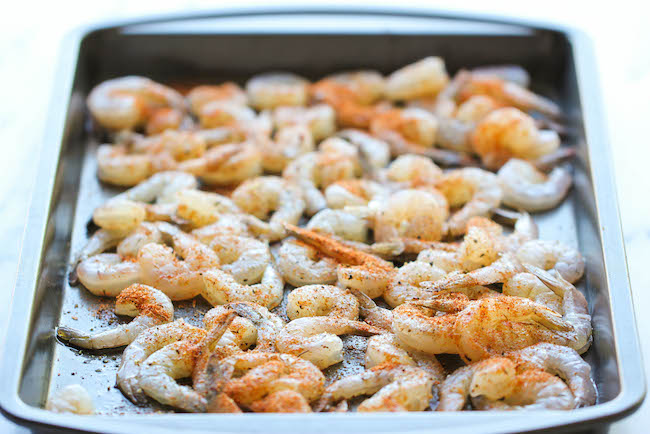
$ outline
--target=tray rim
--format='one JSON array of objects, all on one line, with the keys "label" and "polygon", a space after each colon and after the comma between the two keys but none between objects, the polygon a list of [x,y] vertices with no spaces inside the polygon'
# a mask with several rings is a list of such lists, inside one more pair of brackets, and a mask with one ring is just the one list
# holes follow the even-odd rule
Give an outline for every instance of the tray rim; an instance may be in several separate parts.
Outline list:
[{"label": "tray rim", "polygon": [[[82,42],[97,31],[115,31],[128,26],[200,19],[274,15],[320,14],[394,16],[471,21],[519,26],[562,33],[571,44],[578,82],[578,94],[582,104],[583,123],[586,137],[590,172],[603,250],[605,273],[609,293],[616,353],[621,379],[621,392],[612,400],[596,406],[565,412],[544,412],[545,419],[526,417],[532,414],[510,413],[506,424],[501,413],[436,414],[438,420],[463,419],[463,426],[453,427],[460,432],[475,432],[476,428],[513,431],[529,431],[576,427],[580,424],[610,423],[635,411],[644,399],[646,386],[634,311],[609,143],[592,44],[586,34],[577,29],[560,24],[479,13],[454,12],[425,8],[337,6],[333,7],[303,7],[225,8],[190,13],[151,15],[141,18],[102,21],[80,27],[69,33],[62,42],[55,77],[57,85],[52,92],[40,155],[35,186],[32,190],[21,250],[17,277],[11,300],[9,325],[1,361],[2,371],[21,375],[2,375],[0,401],[2,412],[18,423],[37,424],[88,431],[128,432],[137,426],[174,430],[185,427],[190,420],[209,419],[210,415],[172,414],[149,416],[137,415],[115,416],[79,416],[53,413],[24,403],[18,395],[27,347],[29,324],[19,317],[32,309],[51,208],[54,197],[53,192],[65,129],[75,68]],[[327,414],[327,420],[340,423],[352,419],[371,422],[388,417],[392,420],[430,418],[428,414],[389,415],[383,414],[365,415],[356,414]],[[313,416],[266,414],[246,414],[262,423],[291,418],[296,422],[314,422]],[[220,415],[221,419],[235,418],[241,420],[242,415]],[[628,355],[622,358],[622,346]]]}]

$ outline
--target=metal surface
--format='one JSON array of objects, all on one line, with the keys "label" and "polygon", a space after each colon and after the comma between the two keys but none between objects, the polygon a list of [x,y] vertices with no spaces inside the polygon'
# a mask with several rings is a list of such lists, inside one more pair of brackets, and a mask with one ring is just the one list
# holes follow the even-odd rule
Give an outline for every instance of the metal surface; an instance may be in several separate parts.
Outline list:
[{"label": "metal surface", "polygon": [[[589,42],[574,30],[523,22],[510,23],[494,18],[393,10],[288,10],[267,11],[229,11],[206,16],[162,18],[98,26],[81,30],[69,39],[58,77],[59,89],[54,98],[27,226],[3,362],[0,402],[4,410],[24,423],[38,423],[92,431],[129,432],[139,429],[147,431],[278,432],[320,432],[343,431],[368,432],[454,430],[460,432],[492,432],[587,428],[591,423],[610,422],[636,409],[645,392],[608,147]],[[566,412],[453,413],[280,415],[276,414],[212,415],[167,414],[141,415],[112,387],[119,351],[83,354],[57,343],[52,331],[59,323],[84,328],[105,326],[112,316],[110,299],[105,309],[82,288],[68,287],[66,276],[70,256],[86,239],[86,224],[94,207],[115,191],[101,186],[96,180],[93,156],[97,138],[86,129],[85,97],[92,86],[109,77],[138,74],[169,82],[216,82],[230,78],[241,82],[254,73],[283,68],[314,78],[342,69],[363,67],[388,72],[427,55],[444,56],[450,71],[482,64],[519,63],[531,71],[534,88],[560,102],[575,133],[568,141],[580,150],[575,165],[575,185],[570,198],[557,210],[537,216],[543,238],[560,239],[579,246],[587,261],[587,273],[580,286],[588,298],[594,325],[594,344],[585,357],[592,366],[600,401],[593,407]],[[85,417],[54,414],[41,409],[50,390],[75,381],[87,386],[104,413],[126,415]]]}]

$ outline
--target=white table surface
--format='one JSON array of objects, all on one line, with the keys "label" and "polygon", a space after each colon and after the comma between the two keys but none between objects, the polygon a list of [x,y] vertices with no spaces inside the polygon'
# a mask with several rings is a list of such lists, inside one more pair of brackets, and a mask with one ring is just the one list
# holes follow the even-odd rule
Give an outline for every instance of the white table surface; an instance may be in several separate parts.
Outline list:
[{"label": "white table surface", "polygon": [[[650,360],[650,317],[644,309],[650,308],[650,277],[646,263],[650,258],[650,202],[647,195],[650,190],[650,142],[648,138],[650,107],[650,18],[642,2],[621,1],[598,4],[591,2],[547,1],[543,2],[465,1],[459,6],[457,1],[430,2],[401,0],[398,5],[481,12],[554,21],[581,28],[591,37],[595,45],[613,153],[628,260],[646,366]],[[0,340],[4,339],[8,306],[13,286],[30,192],[34,189],[35,162],[40,146],[51,89],[57,84],[52,81],[61,40],[66,33],[80,24],[101,20],[131,17],[152,13],[205,10],[215,6],[260,4],[244,0],[215,2],[158,0],[99,2],[74,0],[63,2],[14,2],[4,5],[0,23],[0,144],[2,151],[0,163],[0,273],[5,283],[0,289]],[[650,431],[650,404],[645,403],[634,415],[612,425],[612,433],[634,433]],[[29,431],[12,423],[0,415],[0,433],[25,433]],[[356,2],[371,5],[391,5],[386,1]],[[283,1],[285,5],[301,5],[307,2]],[[322,4],[349,3],[330,1]]]}]

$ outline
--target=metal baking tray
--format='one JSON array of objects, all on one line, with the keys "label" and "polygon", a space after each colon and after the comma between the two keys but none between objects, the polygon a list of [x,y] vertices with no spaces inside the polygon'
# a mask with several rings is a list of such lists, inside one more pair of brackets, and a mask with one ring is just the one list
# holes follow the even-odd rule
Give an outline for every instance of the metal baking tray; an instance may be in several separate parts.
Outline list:
[{"label": "metal baking tray", "polygon": [[[82,29],[70,36],[63,49],[27,225],[2,365],[0,402],[4,411],[19,423],[82,430],[116,432],[152,431],[271,432],[427,432],[452,429],[456,432],[513,432],[601,427],[634,411],[644,399],[645,387],[607,140],[592,51],[588,40],[576,30],[546,24],[418,10],[329,8],[325,9],[230,10],[191,16],[159,17],[145,20],[103,24]],[[587,296],[593,320],[594,342],[587,355],[600,396],[596,406],[565,412],[484,412],[384,414],[245,414],[241,415],[175,414],[158,410],[154,416],[130,404],[114,386],[114,375],[120,351],[82,352],[58,343],[53,332],[58,324],[100,328],[118,319],[112,316],[112,301],[94,298],[82,288],[68,286],[67,277],[71,255],[81,247],[88,236],[86,225],[95,206],[117,191],[101,185],[96,178],[94,154],[100,136],[90,126],[84,99],[93,85],[112,77],[135,74],[170,83],[217,82],[228,79],[242,82],[255,73],[271,70],[290,70],[313,79],[335,71],[358,68],[374,68],[386,73],[429,54],[443,56],[451,73],[459,68],[490,64],[518,63],[532,73],[533,88],[561,103],[571,133],[566,141],[579,151],[574,163],[575,185],[568,200],[556,210],[536,216],[543,237],[559,239],[578,246],[587,259],[587,273],[580,286]],[[42,410],[49,391],[76,381],[88,387],[101,414],[93,416],[60,415]],[[189,310],[179,306],[177,316],[188,316]]]}]

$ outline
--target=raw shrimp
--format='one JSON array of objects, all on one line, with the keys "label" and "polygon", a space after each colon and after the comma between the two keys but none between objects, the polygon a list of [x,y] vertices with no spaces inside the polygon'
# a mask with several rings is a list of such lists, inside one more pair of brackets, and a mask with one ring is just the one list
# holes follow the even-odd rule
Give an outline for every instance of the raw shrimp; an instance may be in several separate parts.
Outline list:
[{"label": "raw shrimp", "polygon": [[176,212],[177,216],[188,221],[195,227],[200,227],[208,225],[221,220],[225,214],[235,215],[241,212],[238,206],[230,199],[217,193],[191,189],[176,192]]},{"label": "raw shrimp", "polygon": [[122,145],[113,145],[103,144],[98,147],[97,154],[97,175],[100,180],[107,183],[120,186],[133,186],[147,179],[153,173],[153,163],[150,155],[136,154],[129,154],[127,148]]},{"label": "raw shrimp", "polygon": [[[370,101],[373,97],[373,91],[365,92],[362,90],[359,92],[344,83],[338,82],[329,78],[325,78],[311,86],[311,91],[313,99],[326,103],[331,106],[336,114],[336,120],[339,125],[344,127],[367,128],[371,120],[384,105],[381,103],[374,104],[374,101]],[[362,91],[365,95],[360,94]]]},{"label": "raw shrimp", "polygon": [[117,246],[117,253],[123,258],[136,258],[140,248],[149,243],[163,243],[163,236],[161,232],[158,228],[157,224],[148,222],[142,222],[138,227],[121,241]]},{"label": "raw shrimp", "polygon": [[516,257],[523,264],[528,264],[548,270],[554,269],[565,279],[571,283],[578,282],[584,273],[585,262],[581,254],[577,249],[570,247],[559,241],[537,240],[532,240],[525,243],[517,250]]},{"label": "raw shrimp", "polygon": [[128,76],[105,81],[96,86],[90,93],[87,100],[88,106],[94,118],[104,127],[115,130],[132,129],[143,123],[148,117],[153,109],[160,107],[169,107],[183,110],[185,106],[183,97],[175,90],[144,77]]},{"label": "raw shrimp", "polygon": [[[174,249],[162,245],[150,243],[142,247],[138,254],[138,262],[141,268],[141,277],[143,282],[159,289],[169,296],[173,300],[181,300],[193,298],[204,290],[202,274],[208,271],[219,267],[219,259],[215,252],[184,232],[173,236]],[[183,260],[176,258],[177,253]]]},{"label": "raw shrimp", "polygon": [[368,369],[387,363],[398,365],[416,366],[428,372],[438,385],[444,378],[444,368],[433,355],[426,355],[404,345],[393,333],[373,336],[369,338],[365,358],[365,367]]},{"label": "raw shrimp", "polygon": [[228,328],[229,324],[235,317],[234,313],[230,312],[219,325],[215,326],[211,331],[202,335],[197,334],[180,341],[170,343],[154,352],[142,363],[136,376],[139,387],[150,397],[163,404],[173,406],[189,412],[205,412],[207,403],[203,397],[189,386],[179,385],[175,379],[190,377],[193,373],[196,361],[202,352],[219,341]]},{"label": "raw shrimp", "polygon": [[388,181],[400,183],[405,183],[412,187],[426,186],[435,184],[442,176],[442,171],[431,159],[419,155],[409,154],[399,155],[394,161],[392,161],[385,172],[385,176]]},{"label": "raw shrimp", "polygon": [[371,325],[388,331],[392,331],[392,323],[393,319],[392,310],[380,307],[379,307],[372,299],[362,292],[353,288],[348,289],[357,299],[359,303],[359,315],[367,322]]},{"label": "raw shrimp", "polygon": [[269,240],[276,241],[285,237],[284,223],[296,224],[302,215],[305,204],[298,189],[279,177],[267,176],[250,179],[241,184],[232,194],[233,201],[245,212],[249,213],[260,219],[265,219],[271,214],[268,225],[270,230],[266,236]]},{"label": "raw shrimp", "polygon": [[265,171],[275,173],[281,173],[288,164],[300,156],[315,150],[314,141],[311,132],[307,126],[300,124],[283,127],[277,132],[273,140],[267,140],[262,144],[263,167]]},{"label": "raw shrimp", "polygon": [[464,168],[447,172],[440,181],[436,183],[436,188],[443,193],[452,209],[462,205],[461,209],[453,213],[445,224],[446,232],[451,236],[457,236],[465,233],[468,220],[475,216],[485,216],[493,209],[500,205],[503,193],[495,175],[482,169],[474,168]]},{"label": "raw shrimp", "polygon": [[481,120],[472,134],[471,140],[473,149],[481,158],[483,165],[491,169],[501,168],[511,157],[527,160],[533,160],[552,153],[557,150],[560,144],[560,139],[555,131],[538,129],[532,117],[515,108],[505,107],[494,111]]},{"label": "raw shrimp", "polygon": [[236,84],[231,82],[226,82],[219,85],[203,85],[192,88],[188,93],[186,98],[192,111],[195,115],[199,115],[202,107],[208,103],[215,101],[227,101],[241,105],[246,105],[247,101],[246,93]]},{"label": "raw shrimp", "polygon": [[209,245],[211,249],[215,251],[221,264],[221,270],[230,273],[237,282],[241,284],[253,284],[259,282],[271,260],[271,255],[268,244],[254,238],[241,236],[230,235],[222,235],[212,239]]},{"label": "raw shrimp", "polygon": [[74,258],[72,262],[74,268],[78,263],[91,257],[104,252],[116,246],[124,240],[124,233],[121,231],[112,231],[104,229],[99,229],[92,234],[84,246]]},{"label": "raw shrimp", "polygon": [[306,317],[326,316],[344,318],[352,320],[357,320],[359,315],[359,303],[355,297],[347,291],[332,285],[307,285],[295,289],[290,292],[288,296],[288,303],[286,309],[287,315],[290,320]]},{"label": "raw shrimp", "polygon": [[234,311],[241,317],[250,320],[257,329],[257,335],[255,351],[262,352],[275,352],[275,341],[278,334],[285,325],[284,321],[276,314],[272,313],[265,307],[255,303],[245,302],[234,302],[223,306]]},{"label": "raw shrimp", "polygon": [[366,105],[376,102],[383,96],[385,84],[383,76],[379,72],[371,70],[360,70],[356,71],[343,72],[331,75],[312,85],[312,92],[319,99],[319,87],[324,83],[330,83],[347,89],[358,103]]},{"label": "raw shrimp", "polygon": [[401,68],[388,76],[386,80],[386,85],[385,92],[388,99],[393,100],[408,100],[421,97],[434,96],[447,85],[449,79],[443,59],[439,57],[427,57],[416,62]]},{"label": "raw shrimp", "polygon": [[305,227],[306,229],[334,235],[343,239],[356,242],[363,243],[367,241],[369,229],[367,220],[352,213],[347,212],[343,210],[331,209],[324,209],[313,216]]},{"label": "raw shrimp", "polygon": [[260,401],[275,393],[282,391],[291,391],[299,393],[307,402],[313,401],[321,395],[324,389],[325,377],[314,365],[297,357],[286,354],[280,354],[252,352],[233,355],[216,363],[210,370],[211,374],[197,388],[208,401],[208,412],[223,412],[221,395],[225,395],[230,401],[245,408],[265,407],[265,403]]},{"label": "raw shrimp", "polygon": [[372,200],[378,201],[385,200],[390,191],[384,186],[376,182],[364,179],[347,179],[349,180],[338,181],[328,186],[325,190],[325,197],[329,208],[336,209],[340,209],[349,206],[365,206]]},{"label": "raw shrimp", "polygon": [[436,281],[432,282],[422,282],[420,286],[434,292],[445,290],[451,290],[474,286],[488,285],[496,283],[502,283],[519,272],[523,271],[518,261],[510,254],[504,253],[501,257],[491,264],[466,273],[450,273]]},{"label": "raw shrimp", "polygon": [[368,336],[385,333],[385,331],[365,323],[344,318],[328,316],[328,317],[318,316],[320,317],[307,317],[295,319],[287,324],[278,335],[276,341],[276,347],[279,352],[294,355],[314,363],[320,370],[343,361],[343,341],[336,335],[352,334]]},{"label": "raw shrimp", "polygon": [[80,262],[76,269],[76,273],[79,280],[88,291],[97,296],[102,296],[115,297],[124,289],[133,284],[141,281],[142,271],[140,263],[129,260],[125,260],[117,254],[107,253],[102,253],[88,258]]},{"label": "raw shrimp", "polygon": [[257,303],[268,308],[272,308],[280,304],[283,296],[284,282],[282,278],[272,264],[268,264],[265,270],[260,283],[252,285],[246,285],[238,283],[232,275],[218,269],[212,269],[203,273],[204,288],[202,292],[203,297],[212,305],[223,304],[236,301],[245,301]]},{"label": "raw shrimp", "polygon": [[383,295],[384,300],[393,308],[411,300],[425,298],[431,294],[428,290],[422,290],[419,286],[421,282],[426,282],[435,281],[445,276],[446,272],[436,266],[425,262],[415,261],[403,265],[392,278]]},{"label": "raw shrimp", "polygon": [[153,202],[161,204],[174,202],[177,192],[189,189],[194,189],[198,188],[198,180],[192,175],[187,173],[176,171],[168,171],[155,174],[143,182],[134,187],[127,190],[108,201],[127,200],[146,203]]},{"label": "raw shrimp", "polygon": [[336,114],[332,107],[326,104],[320,104],[309,107],[293,107],[285,106],[276,108],[273,112],[273,121],[277,128],[281,128],[290,126],[301,125],[308,127],[315,142],[320,141],[334,134],[336,130]]},{"label": "raw shrimp", "polygon": [[529,86],[530,81],[530,77],[527,71],[522,67],[518,65],[505,64],[503,65],[499,65],[483,66],[475,68],[471,71],[472,75],[476,77],[495,77],[505,81],[511,82],[525,88]]},{"label": "raw shrimp", "polygon": [[217,220],[209,225],[200,227],[191,231],[191,235],[201,242],[209,245],[214,238],[225,235],[242,236],[246,236],[250,235],[246,220],[242,214],[223,213],[217,215]]},{"label": "raw shrimp", "polygon": [[252,121],[256,118],[256,114],[254,110],[249,107],[230,101],[217,101],[209,102],[203,105],[199,112],[198,116],[201,127],[207,129],[225,126],[241,124]]},{"label": "raw shrimp", "polygon": [[547,175],[539,171],[528,161],[512,158],[499,169],[497,176],[503,192],[503,203],[513,208],[532,212],[553,209],[564,199],[572,183],[572,177],[566,169],[559,167],[554,168],[551,173]]},{"label": "raw shrimp", "polygon": [[88,391],[82,386],[78,384],[72,384],[62,388],[54,393],[49,397],[45,406],[46,410],[58,413],[69,413],[81,415],[90,415],[95,413],[94,403]]},{"label": "raw shrimp", "polygon": [[291,390],[282,390],[271,393],[264,398],[251,404],[250,408],[253,412],[264,413],[311,413],[312,411],[308,401],[298,392]]},{"label": "raw shrimp", "polygon": [[535,302],[543,305],[556,312],[562,314],[562,297],[556,294],[534,275],[530,273],[519,273],[506,280],[502,287],[502,291],[504,295],[527,298]]},{"label": "raw shrimp", "polygon": [[459,105],[455,114],[455,118],[463,122],[473,124],[481,120],[491,112],[500,107],[493,99],[485,95],[474,95],[469,98]]},{"label": "raw shrimp", "polygon": [[501,357],[489,359],[461,368],[446,378],[441,387],[438,411],[461,411],[470,397],[474,406],[482,410],[550,409],[565,410],[575,408],[574,398],[568,386],[558,378],[540,369],[528,369],[518,372],[517,366],[509,359]]},{"label": "raw shrimp", "polygon": [[389,198],[378,205],[374,224],[375,238],[376,242],[385,242],[412,239],[422,241],[439,241],[443,234],[443,225],[448,215],[448,205],[443,195],[433,190],[426,190],[405,189],[392,194]]},{"label": "raw shrimp", "polygon": [[360,130],[350,129],[346,129],[337,133],[338,136],[346,140],[350,143],[358,147],[358,149],[362,164],[366,164],[364,168],[366,172],[372,172],[387,166],[390,160],[390,149],[387,143],[372,136]]},{"label": "raw shrimp", "polygon": [[280,106],[305,106],[308,96],[308,81],[301,77],[288,72],[270,72],[253,76],[246,84],[246,91],[250,105],[259,110],[274,108]]},{"label": "raw shrimp", "polygon": [[337,263],[334,259],[327,257],[323,257],[316,248],[295,239],[286,239],[282,244],[277,254],[277,260],[276,262],[278,270],[289,284],[298,287],[311,284],[331,284],[336,282],[337,278]]},{"label": "raw shrimp", "polygon": [[58,327],[57,336],[73,345],[84,348],[95,349],[113,348],[130,344],[139,334],[148,328],[173,321],[174,309],[171,300],[162,292],[149,286],[138,284],[133,284],[121,292],[116,298],[115,311],[116,315],[124,315],[136,317],[131,322],[105,331],[91,334],[69,327]]},{"label": "raw shrimp", "polygon": [[143,392],[139,384],[138,375],[142,364],[150,355],[169,344],[180,341],[192,338],[202,338],[206,335],[206,331],[200,328],[192,326],[180,319],[170,323],[152,327],[140,333],[136,339],[123,351],[121,363],[117,373],[117,385],[126,396],[132,401],[136,403],[144,403],[145,401]]},{"label": "raw shrimp", "polygon": [[[207,144],[203,136],[194,131],[187,131],[165,130],[165,132],[144,138],[136,138],[132,146],[132,151],[137,154],[147,154],[161,158],[169,156],[174,161],[181,162],[189,159],[201,157],[205,153]],[[157,161],[154,157],[152,161]],[[154,169],[159,169],[159,167],[154,167]]]},{"label": "raw shrimp", "polygon": [[424,370],[406,365],[397,365],[388,363],[374,367],[361,373],[349,376],[335,382],[326,388],[325,392],[316,407],[316,411],[323,411],[342,399],[349,399],[361,395],[374,395],[361,403],[357,409],[358,412],[385,412],[408,411],[422,411],[427,408],[432,397],[432,389],[434,382],[434,378]]},{"label": "raw shrimp", "polygon": [[210,185],[225,185],[236,184],[245,180],[259,175],[262,171],[262,154],[258,146],[253,143],[244,142],[235,144],[226,144],[208,150],[202,158],[199,165],[200,168],[199,173],[201,180]]},{"label": "raw shrimp", "polygon": [[103,229],[126,235],[141,224],[145,219],[147,214],[145,206],[140,203],[125,199],[111,200],[95,209],[93,213],[93,222],[98,226]]},{"label": "raw shrimp", "polygon": [[326,235],[289,225],[285,225],[289,233],[319,250],[323,254],[329,256],[338,261],[337,275],[339,283],[346,287],[355,288],[363,292],[372,298],[379,297],[383,292],[390,278],[395,270],[391,263],[373,255],[348,246]]}]

